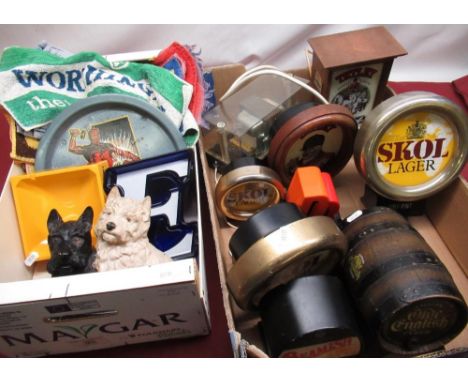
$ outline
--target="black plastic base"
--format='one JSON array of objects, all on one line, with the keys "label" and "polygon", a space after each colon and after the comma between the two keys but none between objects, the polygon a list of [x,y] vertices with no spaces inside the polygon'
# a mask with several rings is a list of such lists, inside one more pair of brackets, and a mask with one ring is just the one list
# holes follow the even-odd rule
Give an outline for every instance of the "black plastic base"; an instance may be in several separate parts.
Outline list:
[{"label": "black plastic base", "polygon": [[365,187],[364,194],[361,199],[362,203],[368,208],[378,206],[382,206],[390,208],[396,211],[405,216],[417,216],[425,214],[426,206],[426,199],[415,201],[398,201],[386,198],[378,194],[366,185]]}]

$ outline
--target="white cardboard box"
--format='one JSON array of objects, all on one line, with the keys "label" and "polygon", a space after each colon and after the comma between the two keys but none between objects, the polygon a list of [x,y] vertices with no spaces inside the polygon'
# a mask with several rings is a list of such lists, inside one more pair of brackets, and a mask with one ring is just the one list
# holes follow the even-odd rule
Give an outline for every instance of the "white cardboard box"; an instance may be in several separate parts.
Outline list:
[{"label": "white cardboard box", "polygon": [[[0,197],[0,216],[1,220],[0,245],[0,353],[9,356],[31,356],[86,351],[135,343],[204,335],[210,333],[210,325],[204,260],[203,241],[199,240],[198,260],[188,259],[158,265],[114,271],[50,278],[33,279],[33,270],[25,266],[19,231],[9,181],[10,176],[22,173],[19,168],[13,164]],[[194,148],[197,205],[198,209],[198,237],[202,238],[202,230],[197,156]]]}]

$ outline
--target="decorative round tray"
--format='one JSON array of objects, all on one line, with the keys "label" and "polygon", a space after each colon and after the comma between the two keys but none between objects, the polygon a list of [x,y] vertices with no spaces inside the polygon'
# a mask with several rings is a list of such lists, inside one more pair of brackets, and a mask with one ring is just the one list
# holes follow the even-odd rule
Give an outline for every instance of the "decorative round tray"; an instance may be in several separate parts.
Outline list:
[{"label": "decorative round tray", "polygon": [[282,119],[281,124],[271,141],[268,157],[268,164],[277,171],[285,185],[289,184],[297,167],[314,166],[320,167],[321,171],[329,173],[333,176],[340,172],[349,160],[353,153],[353,144],[357,129],[357,124],[350,111],[344,106],[331,104],[314,106],[304,108],[300,103],[296,108],[297,114],[292,113],[288,118]]},{"label": "decorative round tray", "polygon": [[54,119],[41,140],[37,152],[35,166],[36,171],[99,162],[105,160],[111,167],[128,163],[138,160],[165,154],[186,148],[183,138],[178,129],[168,118],[164,113],[142,100],[131,96],[121,95],[100,95],[78,101],[66,109]]}]

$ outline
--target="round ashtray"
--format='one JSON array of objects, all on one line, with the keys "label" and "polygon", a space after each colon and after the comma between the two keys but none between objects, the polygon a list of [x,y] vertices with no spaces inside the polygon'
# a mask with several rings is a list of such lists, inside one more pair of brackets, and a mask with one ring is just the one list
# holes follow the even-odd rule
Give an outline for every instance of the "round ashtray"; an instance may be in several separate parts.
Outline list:
[{"label": "round ashtray", "polygon": [[36,157],[35,170],[42,170],[87,164],[103,161],[107,161],[110,167],[129,163],[138,160],[165,154],[186,148],[183,138],[178,129],[162,111],[144,101],[132,96],[122,95],[99,95],[78,101],[66,109],[55,118],[40,141]]}]

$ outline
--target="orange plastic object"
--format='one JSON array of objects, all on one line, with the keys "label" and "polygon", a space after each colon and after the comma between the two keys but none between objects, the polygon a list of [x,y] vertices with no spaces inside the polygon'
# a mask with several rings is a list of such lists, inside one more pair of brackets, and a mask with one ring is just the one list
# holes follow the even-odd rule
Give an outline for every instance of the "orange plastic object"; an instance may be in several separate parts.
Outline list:
[{"label": "orange plastic object", "polygon": [[50,260],[50,254],[47,242],[48,233],[47,222],[50,211],[55,208],[60,214],[64,221],[77,220],[87,206],[92,206],[94,214],[93,224],[95,224],[105,204],[105,195],[103,187],[103,181],[104,171],[108,166],[106,161],[95,164],[63,168],[56,170],[43,171],[31,174],[12,177],[10,182],[14,199],[25,259],[25,264],[29,266],[36,261]]},{"label": "orange plastic object", "polygon": [[295,172],[290,183],[287,193],[286,198],[288,202],[296,204],[303,213],[307,215],[324,215],[328,208],[328,193],[321,174],[320,168],[315,166],[309,166],[305,167],[298,167]]},{"label": "orange plastic object", "polygon": [[[330,174],[322,171],[322,177],[327,191],[328,199],[328,208],[325,214],[333,218],[338,213],[340,206],[338,197]],[[313,214],[315,214],[314,212],[313,210]]]}]

